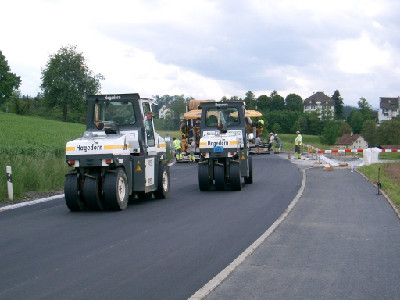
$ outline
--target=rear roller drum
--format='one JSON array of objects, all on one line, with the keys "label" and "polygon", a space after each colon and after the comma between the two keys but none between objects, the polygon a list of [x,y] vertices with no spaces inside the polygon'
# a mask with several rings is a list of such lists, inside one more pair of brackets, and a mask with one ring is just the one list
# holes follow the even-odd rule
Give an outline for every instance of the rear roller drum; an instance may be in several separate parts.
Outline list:
[{"label": "rear roller drum", "polygon": [[230,179],[230,185],[232,190],[239,191],[241,190],[241,179],[240,164],[237,162],[231,162],[230,165],[230,173],[229,171]]},{"label": "rear roller drum", "polygon": [[65,199],[67,207],[72,211],[77,211],[84,210],[85,206],[84,202],[80,199],[79,182],[79,177],[77,173],[73,172],[72,174],[72,172],[66,175],[66,176],[64,188]]},{"label": "rear roller drum", "polygon": [[168,197],[170,188],[170,184],[169,167],[164,164],[165,163],[161,163],[159,164],[158,177],[158,186],[157,190],[153,192],[155,198],[158,199],[164,199]]},{"label": "rear roller drum", "polygon": [[249,156],[248,159],[248,175],[249,176],[245,177],[245,183],[248,184],[252,184],[252,156]]},{"label": "rear roller drum", "polygon": [[127,208],[129,198],[128,185],[127,177],[125,172],[122,168],[118,168],[115,172],[108,172],[105,174],[105,178],[103,191],[104,195],[104,200],[107,207],[112,210],[123,210]]},{"label": "rear roller drum", "polygon": [[206,191],[210,190],[210,179],[209,172],[208,163],[199,163],[198,166],[198,179],[199,189],[202,191]]},{"label": "rear roller drum", "polygon": [[87,175],[85,175],[85,178],[83,191],[84,199],[86,204],[90,210],[103,210],[104,207],[102,194],[101,191],[101,178],[99,173],[95,172]]},{"label": "rear roller drum", "polygon": [[226,188],[225,173],[224,169],[224,165],[219,163],[216,163],[214,166],[214,172],[216,189],[219,190],[225,190]]}]

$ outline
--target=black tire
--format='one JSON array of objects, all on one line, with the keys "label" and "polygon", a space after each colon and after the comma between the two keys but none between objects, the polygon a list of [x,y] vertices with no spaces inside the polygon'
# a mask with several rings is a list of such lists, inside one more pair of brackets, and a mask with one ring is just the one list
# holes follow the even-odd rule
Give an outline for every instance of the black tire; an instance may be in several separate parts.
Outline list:
[{"label": "black tire", "polygon": [[74,172],[75,173],[70,173],[66,175],[64,188],[64,192],[66,204],[70,211],[78,211],[86,209],[85,208],[85,204],[80,198],[79,182],[79,178],[78,174]]},{"label": "black tire", "polygon": [[214,176],[216,189],[222,191],[222,190],[226,190],[226,186],[225,175],[224,164],[218,163],[217,162],[214,166]]},{"label": "black tire", "polygon": [[253,173],[252,168],[252,156],[248,156],[248,162],[249,174],[246,178],[245,176],[245,183],[247,184],[251,184],[253,183],[252,178]]},{"label": "black tire", "polygon": [[169,196],[170,186],[170,176],[169,167],[167,166],[163,163],[159,163],[158,178],[158,186],[157,190],[153,192],[155,198],[158,199],[164,199],[168,197]]},{"label": "black tire", "polygon": [[209,191],[210,189],[211,184],[210,183],[210,177],[209,172],[208,163],[200,163],[202,162],[198,163],[198,182],[200,191]]},{"label": "black tire", "polygon": [[241,177],[240,164],[237,162],[231,162],[230,165],[229,173],[230,177],[230,182],[231,190],[238,191],[242,190],[241,189]]},{"label": "black tire", "polygon": [[125,172],[122,168],[118,168],[115,172],[106,172],[105,176],[103,192],[104,194],[104,201],[108,209],[113,210],[123,210],[127,208],[129,198],[127,177]]},{"label": "black tire", "polygon": [[104,205],[103,200],[101,189],[101,178],[99,173],[98,172],[94,172],[87,175],[85,175],[85,179],[83,189],[83,194],[84,200],[87,206],[90,210],[102,210],[104,209]]}]

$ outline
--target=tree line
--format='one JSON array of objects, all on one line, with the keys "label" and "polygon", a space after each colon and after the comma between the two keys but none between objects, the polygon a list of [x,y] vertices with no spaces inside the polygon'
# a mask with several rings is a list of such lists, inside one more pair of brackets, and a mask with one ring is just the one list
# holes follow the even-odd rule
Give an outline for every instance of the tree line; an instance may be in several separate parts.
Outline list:
[{"label": "tree line", "polygon": [[[283,134],[293,133],[298,129],[304,134],[319,135],[322,143],[328,145],[333,145],[339,137],[346,133],[359,133],[363,135],[372,147],[384,144],[400,144],[400,121],[387,121],[377,127],[377,112],[373,110],[365,98],[359,98],[358,107],[345,106],[339,91],[335,90],[331,97],[334,101],[335,110],[333,115],[330,110],[323,109],[318,112],[304,113],[304,103],[302,97],[293,93],[288,95],[284,98],[275,90],[269,95],[261,95],[256,97],[252,91],[248,91],[242,99],[237,96],[228,97],[224,96],[219,101],[227,101],[238,100],[244,102],[246,109],[252,109],[260,111],[263,115],[265,131]],[[0,50],[0,110],[7,112],[11,112],[22,115],[31,115],[69,122],[86,123],[86,106],[85,95],[101,93],[101,80],[105,79],[103,75],[94,73],[90,70],[82,53],[78,52],[76,46],[70,46],[61,47],[55,54],[50,55],[48,62],[42,71],[40,91],[35,97],[22,95],[18,90],[22,79],[11,71],[4,55]],[[175,130],[179,127],[180,119],[186,110],[188,102],[194,98],[181,95],[153,95],[155,116],[158,129]],[[170,112],[164,120],[157,120],[158,112],[163,105],[168,105]]]}]

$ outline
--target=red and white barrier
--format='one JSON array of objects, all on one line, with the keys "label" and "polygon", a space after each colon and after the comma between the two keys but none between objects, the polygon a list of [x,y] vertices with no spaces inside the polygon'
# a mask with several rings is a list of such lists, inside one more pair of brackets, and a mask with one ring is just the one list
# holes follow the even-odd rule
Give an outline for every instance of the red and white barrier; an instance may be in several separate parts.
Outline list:
[{"label": "red and white barrier", "polygon": [[[365,152],[363,151],[367,149],[335,149],[331,150],[317,150],[316,153],[321,154],[341,153],[360,153]],[[378,149],[377,147],[377,152],[400,152],[400,149]]]}]

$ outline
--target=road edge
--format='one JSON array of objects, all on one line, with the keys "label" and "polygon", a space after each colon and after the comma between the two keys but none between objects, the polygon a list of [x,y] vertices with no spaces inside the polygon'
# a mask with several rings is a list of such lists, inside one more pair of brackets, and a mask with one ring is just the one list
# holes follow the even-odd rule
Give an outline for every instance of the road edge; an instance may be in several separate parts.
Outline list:
[{"label": "road edge", "polygon": [[40,203],[46,202],[60,198],[64,198],[64,194],[59,194],[61,195],[55,195],[50,197],[37,199],[36,200],[20,202],[20,203],[13,204],[2,207],[0,207],[0,213],[7,210],[10,210],[18,208],[25,206],[34,205]]},{"label": "road edge", "polygon": [[224,269],[212,279],[201,288],[192,295],[188,300],[201,300],[209,294],[227,278],[239,265],[261,245],[276,229],[279,226],[292,210],[302,195],[305,187],[306,177],[306,168],[302,172],[302,183],[300,188],[297,194],[287,208],[282,214],[261,236],[243,252],[231,263]]}]

